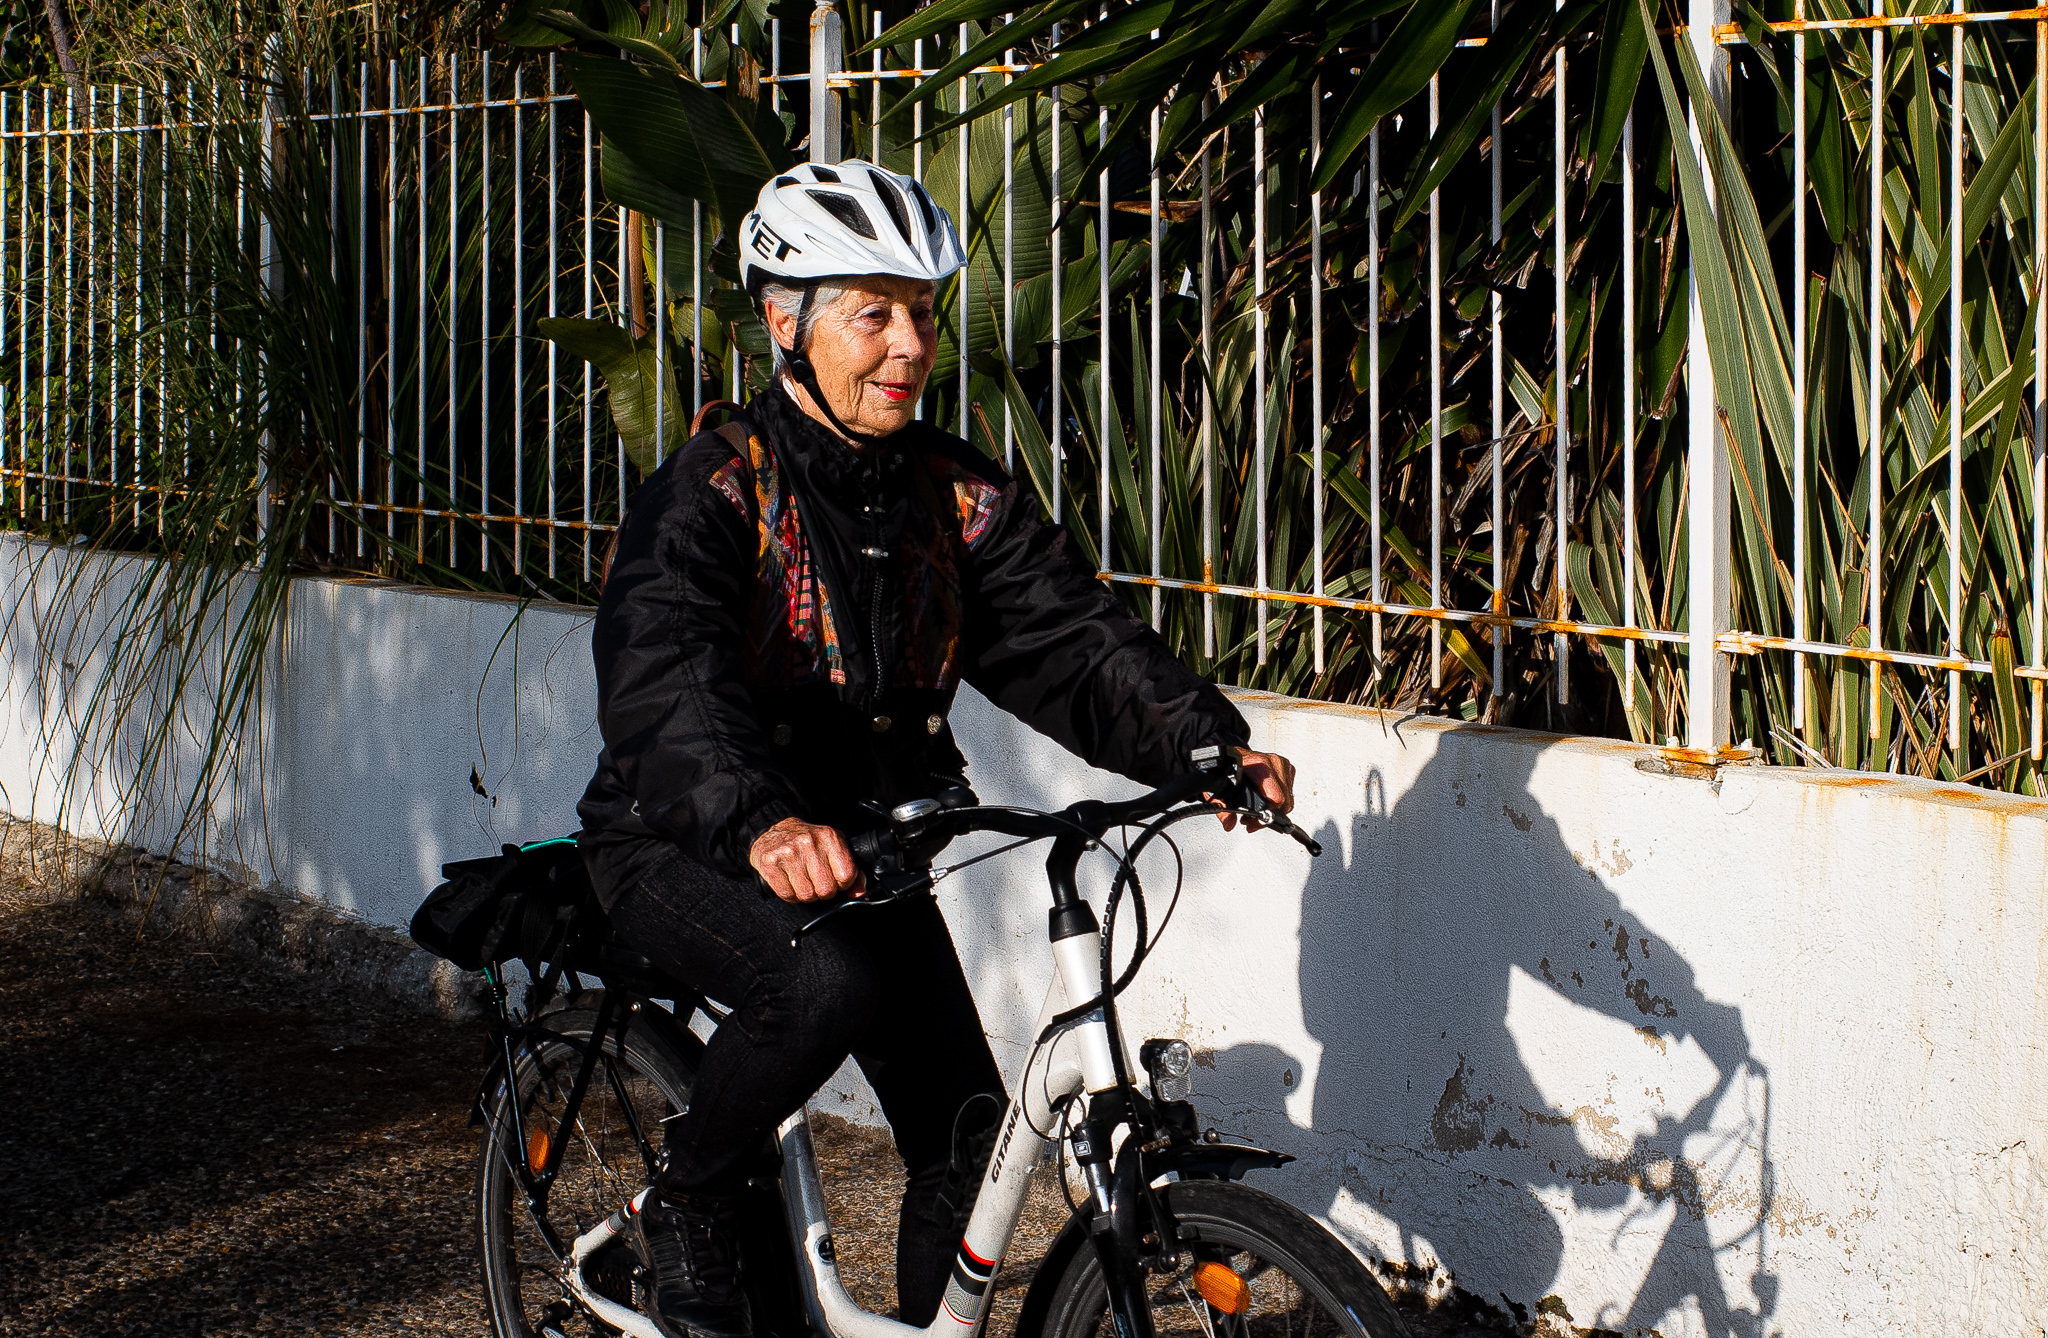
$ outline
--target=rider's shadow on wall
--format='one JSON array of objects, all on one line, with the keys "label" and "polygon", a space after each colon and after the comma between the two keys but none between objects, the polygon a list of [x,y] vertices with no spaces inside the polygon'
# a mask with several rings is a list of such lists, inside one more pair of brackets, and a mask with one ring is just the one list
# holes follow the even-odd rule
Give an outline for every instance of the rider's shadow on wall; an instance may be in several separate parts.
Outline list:
[{"label": "rider's shadow on wall", "polygon": [[[1369,1213],[1397,1229],[1409,1261],[1436,1259],[1489,1302],[1529,1305],[1556,1290],[1569,1247],[1575,1276],[1585,1277],[1590,1236],[1639,1262],[1595,1271],[1642,1281],[1576,1322],[1635,1335],[1674,1309],[1695,1309],[1709,1335],[1761,1336],[1776,1292],[1756,1239],[1771,1198],[1763,1076],[1738,1009],[1705,996],[1689,963],[1623,904],[1601,875],[1641,856],[1616,846],[1576,853],[1527,786],[1548,739],[1498,732],[1477,748],[1453,729],[1391,811],[1376,768],[1355,805],[1349,868],[1330,856],[1315,862],[1303,895],[1299,986],[1305,1027],[1322,1046],[1312,1077],[1313,1127],[1343,1149],[1321,1173],[1304,1168],[1333,1198],[1307,1205],[1354,1224]],[[1641,1046],[1688,1060],[1710,1090],[1670,1094],[1670,1105],[1607,1072],[1604,1095],[1561,1097],[1557,1068],[1642,1070]],[[1305,1066],[1268,1046],[1244,1046],[1214,1056],[1220,1086],[1299,1082]],[[1720,1174],[1746,1170],[1746,1234],[1714,1244],[1703,1207],[1725,1185],[1700,1183],[1703,1158]],[[1570,1247],[1558,1222],[1563,1208],[1622,1226],[1578,1227]],[[1747,1101],[1760,1113],[1732,1143],[1727,1132]],[[1332,857],[1345,847],[1331,825],[1318,834]],[[1716,1214],[1715,1235],[1730,1235],[1731,1209]],[[1534,1034],[1565,1014],[1570,1031]]]}]

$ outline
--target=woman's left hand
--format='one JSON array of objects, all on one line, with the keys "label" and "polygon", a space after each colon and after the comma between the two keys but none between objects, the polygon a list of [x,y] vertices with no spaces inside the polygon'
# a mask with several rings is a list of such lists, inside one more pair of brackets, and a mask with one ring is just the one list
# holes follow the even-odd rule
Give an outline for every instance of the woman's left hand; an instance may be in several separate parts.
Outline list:
[{"label": "woman's left hand", "polygon": [[[1241,774],[1247,782],[1253,785],[1272,807],[1283,814],[1291,811],[1294,805],[1294,784],[1296,769],[1290,761],[1279,754],[1258,752],[1248,749],[1238,749]],[[1226,831],[1234,829],[1237,823],[1237,814],[1225,812],[1218,815]],[[1259,830],[1263,824],[1247,818],[1245,827],[1250,831]]]}]

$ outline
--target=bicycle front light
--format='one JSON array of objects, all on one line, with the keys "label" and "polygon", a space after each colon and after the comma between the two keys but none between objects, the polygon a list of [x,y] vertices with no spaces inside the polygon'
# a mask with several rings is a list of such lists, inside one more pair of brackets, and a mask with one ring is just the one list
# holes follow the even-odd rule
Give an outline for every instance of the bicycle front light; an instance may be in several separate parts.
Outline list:
[{"label": "bicycle front light", "polygon": [[1186,1042],[1178,1039],[1151,1039],[1141,1046],[1140,1058],[1151,1079],[1153,1095],[1157,1101],[1187,1101],[1192,1093],[1193,1054]]}]

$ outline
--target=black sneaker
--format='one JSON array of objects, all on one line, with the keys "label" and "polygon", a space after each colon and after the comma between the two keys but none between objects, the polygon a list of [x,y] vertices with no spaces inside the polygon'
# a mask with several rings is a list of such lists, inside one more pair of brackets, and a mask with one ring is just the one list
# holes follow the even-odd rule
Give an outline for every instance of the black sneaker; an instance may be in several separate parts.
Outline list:
[{"label": "black sneaker", "polygon": [[737,1200],[723,1197],[695,1196],[673,1203],[648,1204],[638,1219],[644,1256],[653,1276],[650,1315],[666,1338],[752,1338],[751,1310],[739,1280],[739,1228]]}]

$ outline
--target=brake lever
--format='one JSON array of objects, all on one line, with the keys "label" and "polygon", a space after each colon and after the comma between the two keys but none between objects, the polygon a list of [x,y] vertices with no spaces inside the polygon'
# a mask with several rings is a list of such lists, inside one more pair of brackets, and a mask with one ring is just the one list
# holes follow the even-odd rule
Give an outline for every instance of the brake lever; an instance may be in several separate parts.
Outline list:
[{"label": "brake lever", "polygon": [[860,898],[846,898],[797,928],[790,941],[792,949],[799,949],[803,939],[836,916],[856,909],[886,906],[906,897],[930,891],[933,885],[929,872],[867,875],[868,894]]},{"label": "brake lever", "polygon": [[1313,857],[1318,857],[1324,852],[1321,844],[1284,814],[1276,813],[1264,820],[1268,826],[1291,837]]},{"label": "brake lever", "polygon": [[1267,803],[1262,794],[1247,787],[1248,793],[1247,811],[1253,820],[1270,829],[1289,836],[1299,844],[1313,857],[1318,857],[1324,852],[1321,844],[1295,823],[1288,815]]}]

